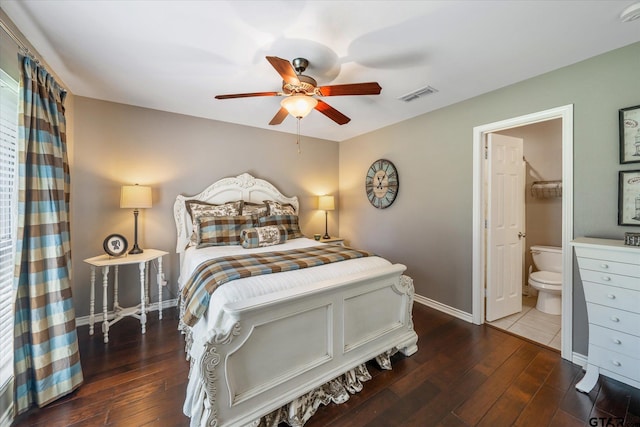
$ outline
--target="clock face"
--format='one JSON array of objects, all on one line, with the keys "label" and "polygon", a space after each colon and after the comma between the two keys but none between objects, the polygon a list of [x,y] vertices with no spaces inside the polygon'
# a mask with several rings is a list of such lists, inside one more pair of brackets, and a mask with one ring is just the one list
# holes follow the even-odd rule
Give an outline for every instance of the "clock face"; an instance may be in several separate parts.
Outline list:
[{"label": "clock face", "polygon": [[390,161],[383,159],[378,159],[370,167],[367,173],[365,181],[365,189],[369,202],[375,207],[381,209],[386,208],[392,204],[397,196],[399,185],[398,173],[394,165]]}]

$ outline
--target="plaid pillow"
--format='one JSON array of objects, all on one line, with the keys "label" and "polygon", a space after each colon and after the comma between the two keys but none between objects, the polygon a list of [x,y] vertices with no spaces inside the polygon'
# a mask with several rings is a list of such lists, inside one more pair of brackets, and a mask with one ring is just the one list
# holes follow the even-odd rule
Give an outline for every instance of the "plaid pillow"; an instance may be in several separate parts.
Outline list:
[{"label": "plaid pillow", "polygon": [[206,216],[198,218],[198,234],[197,248],[201,248],[209,246],[238,245],[241,243],[240,238],[242,229],[254,226],[253,220],[251,216]]},{"label": "plaid pillow", "polygon": [[263,227],[258,227],[246,228],[241,231],[241,245],[247,249],[275,245],[283,243],[287,240],[288,232],[284,226],[265,226]]},{"label": "plaid pillow", "polygon": [[262,226],[276,225],[277,226],[284,226],[287,232],[287,239],[299,238],[303,236],[300,229],[297,215],[272,215],[268,216],[259,218],[259,225]]},{"label": "plaid pillow", "polygon": [[189,246],[193,246],[198,244],[198,220],[202,217],[227,216],[236,216],[241,215],[243,202],[241,201],[230,202],[220,205],[213,204],[196,200],[185,200],[185,206],[192,220],[192,233],[190,237],[190,241]]}]

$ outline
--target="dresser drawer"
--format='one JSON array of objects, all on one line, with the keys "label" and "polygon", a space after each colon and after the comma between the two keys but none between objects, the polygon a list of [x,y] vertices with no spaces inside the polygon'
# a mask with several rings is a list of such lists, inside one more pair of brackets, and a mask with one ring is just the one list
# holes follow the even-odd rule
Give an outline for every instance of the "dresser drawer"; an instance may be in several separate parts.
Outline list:
[{"label": "dresser drawer", "polygon": [[590,343],[589,348],[588,361],[590,364],[594,364],[604,369],[625,377],[633,379],[635,381],[640,381],[640,359],[615,352]]},{"label": "dresser drawer", "polygon": [[640,312],[640,291],[635,291],[627,289],[595,283],[583,280],[583,284],[586,301],[636,313]]},{"label": "dresser drawer", "polygon": [[587,302],[588,320],[591,328],[594,325],[598,325],[640,337],[640,314],[633,313],[626,311],[618,310],[613,308]]},{"label": "dresser drawer", "polygon": [[640,337],[617,331],[593,324],[589,328],[589,342],[600,347],[606,348],[632,357],[636,357],[640,355]]},{"label": "dresser drawer", "polygon": [[618,274],[640,278],[640,265],[636,264],[631,264],[606,260],[578,257],[577,259],[582,276],[582,270],[590,270],[610,274]]},{"label": "dresser drawer", "polygon": [[636,265],[640,265],[640,248],[632,246],[628,246],[620,244],[618,247],[610,246],[576,246],[575,249],[577,258],[590,258],[597,261],[600,260],[616,262]]},{"label": "dresser drawer", "polygon": [[580,269],[580,275],[582,282],[593,282],[611,286],[619,287],[633,290],[640,291],[640,277],[634,277],[595,271]]}]

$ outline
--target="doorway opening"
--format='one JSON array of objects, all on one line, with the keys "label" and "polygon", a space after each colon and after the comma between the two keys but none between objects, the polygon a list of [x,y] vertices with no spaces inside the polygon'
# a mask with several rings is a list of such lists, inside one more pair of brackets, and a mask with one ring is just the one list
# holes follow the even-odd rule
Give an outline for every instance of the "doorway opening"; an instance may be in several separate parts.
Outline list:
[{"label": "doorway opening", "polygon": [[561,121],[562,145],[562,194],[561,244],[564,249],[562,253],[562,309],[560,354],[564,359],[571,360],[572,350],[572,297],[573,272],[571,243],[573,232],[573,105],[565,106],[480,126],[474,128],[473,133],[473,270],[472,323],[479,324],[485,323],[485,295],[487,263],[487,225],[485,177],[487,173],[485,161],[485,142],[489,134],[503,132],[509,133],[510,129],[558,119]]}]

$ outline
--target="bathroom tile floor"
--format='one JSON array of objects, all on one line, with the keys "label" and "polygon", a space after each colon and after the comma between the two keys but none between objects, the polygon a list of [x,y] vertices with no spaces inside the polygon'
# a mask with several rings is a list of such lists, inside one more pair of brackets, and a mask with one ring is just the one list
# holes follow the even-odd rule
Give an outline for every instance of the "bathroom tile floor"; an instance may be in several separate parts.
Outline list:
[{"label": "bathroom tile floor", "polygon": [[536,296],[522,296],[522,311],[518,313],[488,323],[488,324],[547,346],[557,350],[561,350],[561,315],[552,315],[541,312],[535,309],[537,298]]}]

